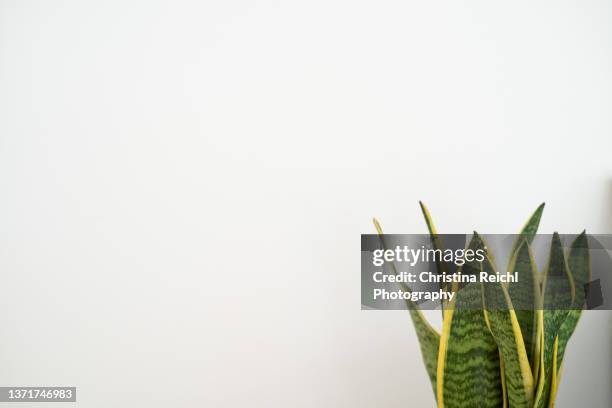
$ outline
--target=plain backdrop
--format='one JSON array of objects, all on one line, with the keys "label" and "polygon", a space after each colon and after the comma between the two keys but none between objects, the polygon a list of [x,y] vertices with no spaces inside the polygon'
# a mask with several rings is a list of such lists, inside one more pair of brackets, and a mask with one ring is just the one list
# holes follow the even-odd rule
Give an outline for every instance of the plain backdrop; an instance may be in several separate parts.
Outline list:
[{"label": "plain backdrop", "polygon": [[[360,233],[374,233],[370,218],[377,215],[389,233],[426,233],[417,202],[426,201],[442,233],[515,233],[541,201],[548,202],[540,231],[612,233],[612,4],[607,1],[267,1],[69,1],[0,0],[0,385],[75,385],[81,407],[432,407],[434,400],[407,312],[360,311]],[[558,407],[611,407],[612,316],[604,311],[585,314],[567,353]]]}]

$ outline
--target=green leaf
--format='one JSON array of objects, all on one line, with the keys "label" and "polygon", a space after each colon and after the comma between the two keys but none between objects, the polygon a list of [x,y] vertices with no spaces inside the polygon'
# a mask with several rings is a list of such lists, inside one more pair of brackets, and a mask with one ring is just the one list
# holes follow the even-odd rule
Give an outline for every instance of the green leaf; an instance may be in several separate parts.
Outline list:
[{"label": "green leaf", "polygon": [[431,326],[422,313],[418,306],[414,305],[414,307],[410,307],[408,308],[418,339],[423,360],[432,385],[432,389],[435,395],[437,387],[437,362],[439,350],[440,338],[440,334]]},{"label": "green leaf", "polygon": [[[482,309],[482,290],[479,282],[465,285],[458,289],[453,300],[444,311],[443,329],[440,341],[437,376],[437,396],[439,408],[462,408],[485,407],[498,408],[504,405],[503,399],[499,352],[496,343],[487,327]],[[476,262],[462,265],[462,274],[478,274],[481,266]],[[479,237],[475,236],[472,240],[469,247],[474,250],[485,247]]]},{"label": "green leaf", "polygon": [[551,389],[549,395],[549,399],[548,408],[554,408],[554,403],[559,383],[559,371],[557,370],[558,360],[558,345],[559,337],[556,337],[553,346],[553,354],[552,367],[553,365],[551,380]]},{"label": "green leaf", "polygon": [[545,205],[541,203],[527,221],[521,230],[513,246],[508,266],[508,271],[519,272],[518,282],[508,286],[510,296],[516,308],[517,318],[520,324],[529,361],[535,377],[539,368],[538,358],[539,348],[539,342],[537,336],[537,315],[535,311],[536,305],[539,305],[540,291],[540,283],[536,265],[532,255],[524,252],[519,255],[518,252],[525,242],[528,249],[522,249],[530,253],[530,245],[536,235]]},{"label": "green leaf", "polygon": [[525,224],[522,228],[513,245],[512,250],[510,253],[510,258],[512,259],[522,242],[527,241],[528,244],[531,244],[536,235],[543,212],[546,203],[541,203],[534,212],[529,218]]},{"label": "green leaf", "polygon": [[[485,314],[488,325],[500,351],[503,361],[505,383],[507,390],[507,397],[511,408],[531,408],[533,403],[534,381],[518,319],[505,286],[500,283],[483,283]],[[488,258],[482,262],[482,271],[494,276],[496,269]]]},{"label": "green leaf", "polygon": [[534,406],[538,408],[547,407],[550,396],[553,372],[553,357],[555,350],[555,342],[560,329],[566,318],[572,302],[573,282],[566,263],[563,247],[559,235],[554,233],[552,240],[548,266],[545,271],[543,283],[543,309],[540,314],[542,321],[543,333],[540,339],[541,345],[540,367],[536,400]]},{"label": "green leaf", "polygon": [[541,218],[546,203],[542,203],[534,212],[523,227],[520,233],[521,237],[520,236],[515,245],[515,249],[519,246],[522,241],[526,239],[529,244],[531,244],[537,232]]},{"label": "green leaf", "polygon": [[503,405],[502,408],[507,408],[508,404],[508,398],[507,387],[505,379],[505,367],[503,357],[500,350],[498,349],[500,361],[500,371],[502,390]]},{"label": "green leaf", "polygon": [[562,363],[567,344],[577,325],[583,309],[585,301],[585,290],[587,285],[591,278],[591,266],[587,235],[584,231],[573,242],[570,249],[568,259],[568,266],[574,282],[575,294],[573,305],[561,327],[558,334],[557,371],[559,371]]},{"label": "green leaf", "polygon": [[540,301],[539,281],[536,264],[527,239],[525,239],[519,246],[510,263],[508,270],[510,272],[516,272],[518,275],[518,281],[507,285],[508,292],[511,302],[513,303],[517,319],[520,327],[525,348],[530,366],[533,367],[537,363],[536,359],[537,337],[537,323],[535,310]]},{"label": "green leaf", "polygon": [[[408,299],[406,302],[419,342],[420,347],[425,366],[431,382],[434,393],[436,393],[437,385],[436,377],[437,373],[437,363],[440,340],[440,335],[430,324],[424,316],[416,303]],[[386,247],[384,240],[384,234],[381,226],[377,219],[373,218],[373,222],[382,242],[384,247]],[[401,289],[405,291],[411,291],[409,287],[403,283],[399,283]],[[393,270],[397,274],[396,264],[392,264]]]},{"label": "green leaf", "polygon": [[[432,245],[436,250],[444,250],[444,245],[442,245],[441,240],[438,234],[429,211],[425,204],[421,201],[418,202],[420,206],[428,228],[430,234]],[[444,274],[449,272],[449,268],[446,262],[442,259],[436,258],[435,262],[438,275],[439,274]],[[442,281],[439,285],[440,289],[447,291],[447,284]],[[442,313],[444,314],[445,304],[444,300],[441,304]]]}]

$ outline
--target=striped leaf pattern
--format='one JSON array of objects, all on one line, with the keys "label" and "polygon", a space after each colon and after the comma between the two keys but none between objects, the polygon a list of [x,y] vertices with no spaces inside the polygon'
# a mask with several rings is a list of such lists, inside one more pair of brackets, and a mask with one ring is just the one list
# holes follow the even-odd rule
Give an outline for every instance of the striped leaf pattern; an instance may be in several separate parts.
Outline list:
[{"label": "striped leaf pattern", "polygon": [[[510,407],[523,408],[531,408],[533,400],[533,378],[519,323],[511,301],[506,289],[501,283],[491,283],[483,285],[485,308],[485,313],[489,327],[502,356],[504,367],[504,376],[507,389],[507,396]],[[497,271],[489,260],[485,259],[482,265],[482,271],[493,274]]]},{"label": "striped leaf pattern", "polygon": [[[442,333],[438,333],[429,323],[415,303],[407,300],[407,306],[419,340],[421,351],[439,408],[553,408],[563,357],[570,337],[576,328],[585,300],[585,289],[590,279],[591,270],[587,237],[585,231],[575,239],[566,257],[559,235],[553,234],[547,267],[540,278],[530,246],[537,232],[544,207],[542,203],[527,221],[512,249],[508,270],[519,274],[518,282],[511,284],[454,284],[451,290],[456,293],[453,301],[444,305]],[[459,269],[463,275],[496,272],[491,253],[481,262],[467,262]],[[420,201],[421,208],[435,249],[443,248],[427,207]],[[475,232],[468,248],[473,250],[486,248],[485,241]],[[448,265],[440,261],[437,265],[438,273],[449,272]],[[384,243],[384,236],[379,223],[374,219],[374,224]],[[411,291],[405,284],[399,284],[403,290]]]},{"label": "striped leaf pattern", "polygon": [[537,232],[543,212],[546,203],[542,203],[534,212],[530,217],[526,223],[521,230],[520,235],[514,245],[513,252],[515,252],[518,247],[522,242],[526,240],[528,244],[531,244]]},{"label": "striped leaf pattern", "polygon": [[[484,314],[479,308],[482,304],[482,292],[480,284],[466,284],[458,290],[448,309],[444,311],[444,319],[438,359],[438,380],[437,389],[438,407],[454,408],[477,407],[499,407],[503,405],[503,398],[498,347],[487,327]],[[463,264],[462,274],[479,274],[481,265],[474,262]],[[483,242],[475,235],[470,244],[469,249],[483,248]]]},{"label": "striped leaf pattern", "polygon": [[540,364],[539,380],[535,406],[539,408],[547,407],[551,388],[553,372],[552,366],[555,341],[562,325],[567,317],[568,310],[572,303],[572,280],[567,267],[563,247],[558,233],[554,233],[552,240],[549,261],[543,280],[543,309],[541,313],[543,325],[542,346],[542,353]]},{"label": "striped leaf pattern", "polygon": [[529,363],[533,367],[536,351],[537,335],[536,305],[539,305],[539,279],[537,273],[536,265],[527,240],[524,240],[518,248],[510,263],[508,271],[518,272],[518,282],[508,285],[508,291],[510,298],[514,305],[517,320],[520,326],[522,336]]}]

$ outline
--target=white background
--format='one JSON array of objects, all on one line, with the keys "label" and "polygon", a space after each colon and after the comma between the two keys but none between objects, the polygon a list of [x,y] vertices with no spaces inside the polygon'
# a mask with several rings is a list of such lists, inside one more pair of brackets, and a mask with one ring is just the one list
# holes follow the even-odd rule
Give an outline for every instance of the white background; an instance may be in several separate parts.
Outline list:
[{"label": "white background", "polygon": [[[548,202],[541,231],[612,233],[612,76],[612,6],[606,1],[205,1],[1,1],[0,13],[0,385],[77,385],[79,405],[85,407],[431,407],[434,401],[407,313],[360,311],[359,233],[372,233],[371,216],[379,216],[388,233],[425,233],[417,201],[426,200],[441,232],[515,233],[541,201]],[[557,407],[610,407],[612,316],[600,312],[585,315],[569,348]]]}]

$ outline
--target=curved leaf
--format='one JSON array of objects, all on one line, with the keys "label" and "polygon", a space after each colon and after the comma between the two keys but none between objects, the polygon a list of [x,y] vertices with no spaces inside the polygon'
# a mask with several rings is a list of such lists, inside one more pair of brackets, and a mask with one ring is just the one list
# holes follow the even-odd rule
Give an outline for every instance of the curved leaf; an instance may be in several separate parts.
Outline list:
[{"label": "curved leaf", "polygon": [[526,239],[529,244],[531,244],[537,232],[541,218],[546,203],[541,203],[531,216],[523,227],[520,234]]},{"label": "curved leaf", "polygon": [[545,271],[543,283],[543,309],[540,314],[542,321],[543,333],[541,337],[541,347],[540,368],[535,406],[537,408],[547,407],[549,401],[552,381],[554,345],[558,333],[568,314],[568,310],[572,303],[573,282],[568,270],[562,245],[559,235],[555,233],[552,240],[548,266]]},{"label": "curved leaf", "polygon": [[[421,351],[425,366],[431,382],[434,393],[435,395],[437,384],[436,377],[438,353],[440,341],[440,334],[431,326],[422,313],[417,304],[410,300],[406,300],[407,307],[411,317],[418,338]],[[384,246],[386,247],[384,240],[384,234],[381,226],[377,219],[373,218],[373,222]],[[409,287],[403,283],[398,283],[403,291],[411,291]],[[397,274],[396,264],[392,264],[393,270]]]},{"label": "curved leaf", "polygon": [[539,284],[539,280],[535,261],[527,240],[524,240],[518,248],[510,263],[508,270],[510,272],[517,272],[518,276],[518,281],[507,286],[508,293],[511,301],[514,306],[516,317],[520,326],[525,348],[530,366],[533,368],[537,361],[536,355],[537,335],[537,322],[535,310],[540,301]]},{"label": "curved leaf", "polygon": [[512,255],[517,249],[524,240],[531,244],[537,232],[539,225],[543,212],[546,203],[541,203],[538,207],[530,217],[521,230],[520,235],[517,239],[513,247]]},{"label": "curved leaf", "polygon": [[[504,377],[507,389],[508,402],[512,408],[528,408],[532,407],[534,383],[533,377],[519,323],[511,301],[506,289],[501,283],[483,283],[485,313],[489,327],[502,355],[504,367]],[[485,259],[482,264],[482,271],[494,276],[496,269],[489,260]]]},{"label": "curved leaf", "polygon": [[[558,334],[558,345],[556,370],[559,371],[562,363],[567,344],[577,325],[583,309],[586,297],[586,289],[591,277],[591,265],[587,234],[583,231],[574,241],[571,246],[568,257],[568,266],[574,282],[575,290],[575,298],[571,309],[561,327]],[[560,378],[559,374],[556,378]]]},{"label": "curved leaf", "polygon": [[[441,241],[434,224],[430,213],[428,209],[422,201],[418,201],[420,206],[428,228],[430,234],[432,245],[436,250],[444,250],[444,246],[442,245]],[[449,268],[446,262],[442,259],[436,258],[435,262],[438,275],[439,274],[444,274],[449,272]],[[442,282],[439,285],[440,289],[447,291],[447,284]],[[443,313],[445,306],[445,302],[443,301],[441,303],[442,311]]]},{"label": "curved leaf", "polygon": [[558,366],[558,342],[559,338],[557,337],[553,345],[553,358],[552,363],[553,367],[551,381],[551,388],[548,407],[550,408],[554,408],[554,403],[556,396],[557,391],[559,382],[559,373],[557,368]]}]

